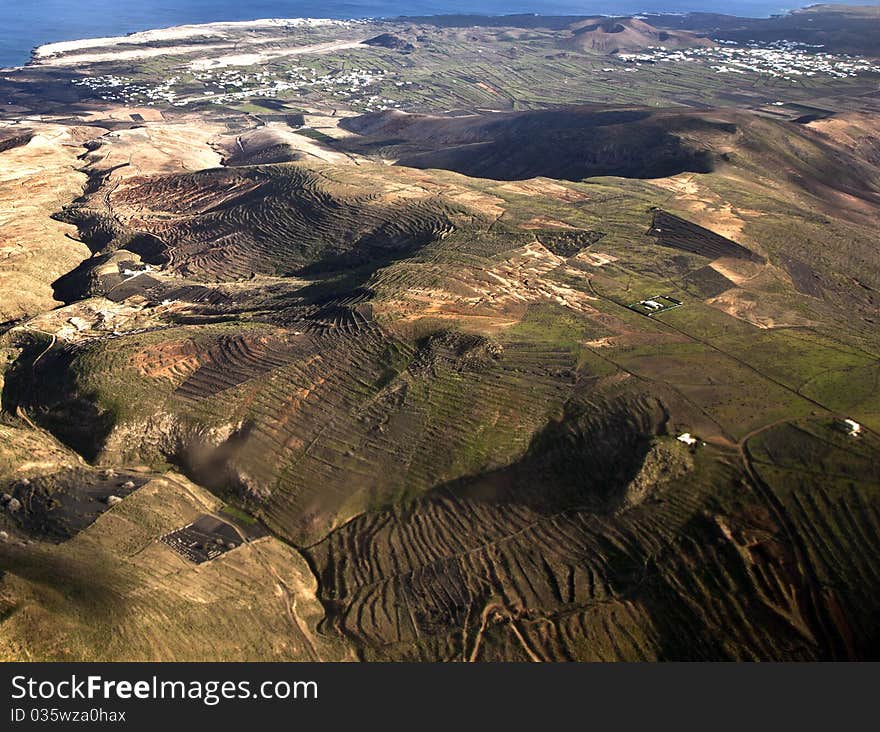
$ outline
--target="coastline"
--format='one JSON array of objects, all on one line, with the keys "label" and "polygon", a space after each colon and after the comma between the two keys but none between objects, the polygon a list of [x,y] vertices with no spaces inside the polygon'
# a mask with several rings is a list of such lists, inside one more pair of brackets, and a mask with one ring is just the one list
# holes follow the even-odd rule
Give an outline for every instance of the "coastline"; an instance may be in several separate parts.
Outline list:
[{"label": "coastline", "polygon": [[102,48],[123,44],[139,45],[171,40],[179,40],[188,38],[220,35],[227,30],[296,27],[317,27],[331,25],[346,25],[359,21],[346,19],[312,18],[266,18],[247,21],[223,21],[201,24],[187,24],[133,32],[125,35],[75,39],[44,44],[35,47],[31,53],[31,59],[39,59],[83,49]]},{"label": "coastline", "polygon": [[[323,18],[270,18],[245,21],[224,21],[202,24],[187,24],[135,32],[124,35],[77,39],[43,44],[32,49],[30,60],[23,66],[62,65],[77,65],[81,56],[73,55],[73,62],[60,60],[69,54],[78,52],[105,52],[121,45],[132,47],[125,52],[133,58],[149,54],[147,50],[153,44],[175,41],[196,41],[191,50],[198,51],[205,47],[203,43],[206,39],[229,40],[228,33],[243,30],[275,29],[331,26],[346,27],[361,21]],[[163,53],[160,48],[157,53]]]},{"label": "coastline", "polygon": [[[525,15],[552,18],[620,17],[681,16],[693,15],[696,11],[643,12],[611,14],[607,13],[480,13],[436,13],[428,15],[408,15],[344,18],[321,18],[303,17],[281,18],[260,18],[249,20],[227,21],[215,21],[204,23],[188,23],[141,30],[120,35],[88,37],[48,42],[34,46],[24,64],[7,66],[0,70],[8,71],[34,65],[57,56],[80,50],[106,48],[121,45],[145,45],[170,41],[216,37],[222,41],[226,32],[254,29],[318,27],[332,25],[344,26],[373,21],[391,21],[397,19],[475,17],[495,18],[500,17],[521,17]],[[729,17],[738,17],[759,19],[791,14],[822,7],[822,3],[784,9],[765,15],[737,15],[731,12]]]}]

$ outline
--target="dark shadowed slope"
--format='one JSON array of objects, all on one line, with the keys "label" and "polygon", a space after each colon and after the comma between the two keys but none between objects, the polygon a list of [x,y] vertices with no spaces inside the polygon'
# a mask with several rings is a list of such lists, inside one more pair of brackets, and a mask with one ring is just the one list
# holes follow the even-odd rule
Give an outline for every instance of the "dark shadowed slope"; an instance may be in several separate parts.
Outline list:
[{"label": "dark shadowed slope", "polygon": [[366,115],[344,123],[347,128],[370,138],[374,144],[395,146],[399,164],[419,168],[443,168],[471,176],[507,180],[518,180],[541,176],[572,180],[603,175],[643,178],[661,177],[686,171],[707,173],[713,169],[713,157],[708,150],[692,146],[679,135],[680,128],[703,128],[710,134],[731,134],[734,130],[724,123],[718,124],[709,120],[663,115],[640,109],[598,110],[588,107],[576,107],[563,110],[546,110],[520,113],[474,115],[463,117],[441,117],[390,112]]}]

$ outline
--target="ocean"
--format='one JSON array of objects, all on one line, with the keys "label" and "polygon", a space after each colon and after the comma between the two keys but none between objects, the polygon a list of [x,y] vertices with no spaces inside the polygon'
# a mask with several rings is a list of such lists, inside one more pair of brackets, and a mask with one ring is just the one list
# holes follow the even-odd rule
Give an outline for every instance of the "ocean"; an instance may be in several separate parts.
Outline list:
[{"label": "ocean", "polygon": [[513,13],[536,13],[548,15],[630,14],[640,12],[685,12],[698,10],[759,17],[779,13],[799,5],[797,0],[788,6],[778,0],[604,0],[394,0],[352,0],[337,3],[315,0],[0,0],[4,10],[0,33],[0,68],[27,63],[33,47],[49,42],[104,36],[122,35],[137,31],[183,24],[270,18],[312,17],[321,18],[358,18],[467,13],[494,15]]}]

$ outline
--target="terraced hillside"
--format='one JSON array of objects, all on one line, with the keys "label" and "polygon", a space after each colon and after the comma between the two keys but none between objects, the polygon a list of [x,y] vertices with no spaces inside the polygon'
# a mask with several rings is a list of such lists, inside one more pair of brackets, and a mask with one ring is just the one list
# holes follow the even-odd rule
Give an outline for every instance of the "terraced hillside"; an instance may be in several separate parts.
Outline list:
[{"label": "terraced hillside", "polygon": [[107,222],[108,213],[84,203],[65,212],[65,220],[82,223],[82,233],[93,242],[93,248],[113,248],[121,238],[129,249],[153,263],[164,263],[171,272],[208,281],[237,280],[259,274],[284,276],[339,270],[403,256],[451,230],[453,212],[440,201],[424,200],[407,205],[389,204],[370,194],[334,195],[314,173],[256,168],[244,170],[220,170],[131,183],[111,193],[105,204],[116,216]]},{"label": "terraced hillside", "polygon": [[[745,109],[583,104],[577,91],[534,109],[496,107],[443,113],[359,112],[329,99],[310,107],[311,85],[296,113],[281,100],[250,108],[70,107],[76,125],[6,130],[0,137],[2,216],[17,222],[11,270],[40,285],[33,298],[19,297],[0,328],[0,658],[498,661],[877,659],[880,514],[880,277],[876,249],[880,188],[876,117],[851,111],[800,123]],[[291,54],[293,39],[307,39],[302,63],[324,63],[336,51],[387,55],[415,69],[434,32],[475,44],[451,19],[422,36],[410,27],[316,27],[282,40],[258,29],[266,54]],[[565,23],[544,33],[619,35],[614,26]],[[218,70],[218,52],[185,59],[189,72]],[[62,68],[79,49],[46,54],[38,68]],[[22,181],[35,200],[19,213],[13,192]],[[136,36],[127,51],[147,50]]]}]

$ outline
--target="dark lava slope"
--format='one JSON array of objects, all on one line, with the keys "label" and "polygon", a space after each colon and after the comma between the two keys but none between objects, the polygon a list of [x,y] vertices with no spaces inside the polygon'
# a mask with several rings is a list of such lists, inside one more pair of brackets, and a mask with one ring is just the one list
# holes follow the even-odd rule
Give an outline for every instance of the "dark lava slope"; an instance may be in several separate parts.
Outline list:
[{"label": "dark lava slope", "polygon": [[664,177],[686,172],[709,173],[725,164],[746,170],[750,177],[793,184],[828,208],[830,214],[865,219],[861,201],[880,205],[880,172],[873,147],[866,145],[854,155],[805,126],[730,110],[699,111],[674,109],[602,108],[580,106],[536,111],[455,116],[407,114],[395,110],[368,114],[345,120],[341,125],[358,134],[342,143],[353,151],[396,159],[397,165],[450,170],[470,176],[500,180],[520,180],[539,176],[576,181],[595,176],[612,176],[646,179]]},{"label": "dark lava slope", "polygon": [[398,164],[412,167],[448,169],[471,176],[507,180],[517,180],[540,176],[571,180],[607,175],[637,178],[655,178],[686,172],[710,172],[715,163],[712,153],[685,140],[681,133],[700,132],[730,134],[736,131],[733,125],[686,115],[668,115],[640,109],[598,110],[587,106],[562,109],[452,117],[412,115],[394,111],[371,114],[344,121],[343,126],[367,138],[374,147],[389,147],[398,158]]}]

